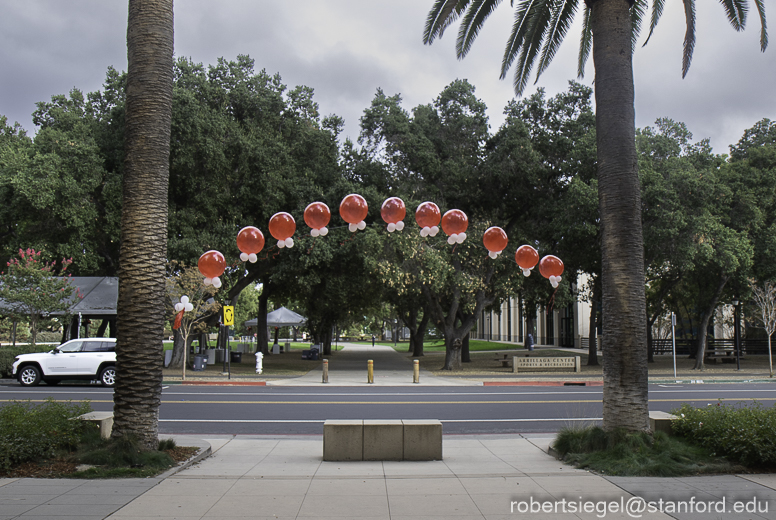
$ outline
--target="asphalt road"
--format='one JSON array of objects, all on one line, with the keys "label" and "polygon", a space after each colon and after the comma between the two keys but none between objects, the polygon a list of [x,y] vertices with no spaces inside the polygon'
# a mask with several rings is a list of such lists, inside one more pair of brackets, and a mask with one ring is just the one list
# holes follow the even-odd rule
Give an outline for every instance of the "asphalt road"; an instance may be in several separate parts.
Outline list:
[{"label": "asphalt road", "polygon": [[[164,387],[160,412],[160,434],[320,434],[325,419],[405,419],[432,418],[442,420],[445,434],[553,432],[571,424],[584,425],[600,421],[602,392],[601,387],[364,387],[202,387],[172,385]],[[670,411],[685,402],[698,406],[715,405],[719,398],[728,401],[759,401],[770,407],[776,402],[776,383],[731,383],[727,384],[694,384],[650,385],[650,410]],[[112,411],[112,390],[97,386],[64,384],[53,387],[42,386],[25,388],[13,383],[0,386],[0,405],[13,400],[29,400],[34,403],[43,402],[48,396],[57,400],[90,401],[94,411]]]}]

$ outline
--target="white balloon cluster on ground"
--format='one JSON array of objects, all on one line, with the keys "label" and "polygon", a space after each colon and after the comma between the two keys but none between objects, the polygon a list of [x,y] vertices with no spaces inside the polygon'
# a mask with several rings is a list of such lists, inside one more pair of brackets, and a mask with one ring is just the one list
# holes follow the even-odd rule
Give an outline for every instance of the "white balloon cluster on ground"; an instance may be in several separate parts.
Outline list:
[{"label": "white balloon cluster on ground", "polygon": [[207,286],[211,285],[217,289],[221,287],[222,283],[219,277],[212,278],[208,278],[206,277],[203,282],[205,286]]},{"label": "white balloon cluster on ground", "polygon": [[193,304],[190,303],[188,296],[185,295],[181,297],[180,302],[175,304],[174,308],[176,313],[181,311],[188,312],[193,311]]},{"label": "white balloon cluster on ground", "polygon": [[449,235],[448,240],[448,244],[452,245],[458,243],[458,244],[463,243],[467,237],[466,232],[456,234],[456,233]]},{"label": "white balloon cluster on ground", "polygon": [[550,275],[549,280],[553,288],[557,288],[562,278],[561,276],[551,276]]},{"label": "white balloon cluster on ground", "polygon": [[256,263],[257,259],[257,255],[254,253],[247,254],[245,253],[241,253],[240,256],[241,261],[245,262],[248,261],[251,263]]},{"label": "white balloon cluster on ground", "polygon": [[348,226],[349,231],[354,232],[358,230],[364,230],[366,227],[366,222],[362,220],[357,224],[350,223]]},{"label": "white balloon cluster on ground", "polygon": [[400,221],[396,223],[389,223],[387,226],[387,230],[389,233],[393,233],[395,231],[402,231],[404,228],[404,221]]},{"label": "white balloon cluster on ground", "polygon": [[277,244],[278,248],[292,248],[294,245],[294,239],[289,237],[284,240],[278,240]]},{"label": "white balloon cluster on ground", "polygon": [[319,229],[311,229],[310,233],[312,237],[325,236],[328,234],[328,228],[324,226],[325,227],[323,227]]},{"label": "white balloon cluster on ground", "polygon": [[438,226],[434,226],[430,227],[426,226],[421,229],[420,234],[423,237],[429,236],[433,237],[437,235],[440,229]]}]

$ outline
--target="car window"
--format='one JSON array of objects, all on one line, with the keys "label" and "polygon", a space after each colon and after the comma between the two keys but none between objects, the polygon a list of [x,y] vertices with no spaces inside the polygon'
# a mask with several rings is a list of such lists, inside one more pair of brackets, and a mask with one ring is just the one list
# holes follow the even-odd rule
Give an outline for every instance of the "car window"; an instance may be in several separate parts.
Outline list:
[{"label": "car window", "polygon": [[70,341],[58,347],[59,352],[79,352],[82,350],[83,342],[81,341]]},{"label": "car window", "polygon": [[99,341],[85,341],[83,351],[86,352],[96,352],[103,351],[102,347],[103,343]]},{"label": "car window", "polygon": [[102,351],[111,352],[115,351],[116,343],[115,341],[111,341],[109,342],[102,342]]}]

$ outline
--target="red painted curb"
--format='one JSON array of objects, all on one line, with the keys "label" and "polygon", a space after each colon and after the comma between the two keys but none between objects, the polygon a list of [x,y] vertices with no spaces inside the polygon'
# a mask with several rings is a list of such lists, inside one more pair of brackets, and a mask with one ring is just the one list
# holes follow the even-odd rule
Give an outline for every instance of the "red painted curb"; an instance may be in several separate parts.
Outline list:
[{"label": "red painted curb", "polygon": [[266,386],[266,382],[225,382],[219,381],[215,382],[201,381],[184,381],[179,384],[186,385],[192,385],[215,386]]},{"label": "red painted curb", "polygon": [[483,382],[483,386],[579,386],[603,386],[603,381],[542,381],[496,382],[489,382]]}]

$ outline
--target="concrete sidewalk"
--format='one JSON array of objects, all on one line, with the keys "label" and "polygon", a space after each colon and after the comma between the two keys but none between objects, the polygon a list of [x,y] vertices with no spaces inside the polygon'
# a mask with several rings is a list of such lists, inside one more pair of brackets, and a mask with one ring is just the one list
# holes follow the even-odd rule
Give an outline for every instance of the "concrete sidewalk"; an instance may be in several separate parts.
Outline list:
[{"label": "concrete sidewalk", "polygon": [[[480,436],[448,436],[444,438],[444,461],[423,462],[322,462],[322,436],[278,437],[269,436],[213,437],[205,439],[212,447],[212,456],[167,478],[98,481],[27,479],[0,481],[0,519],[86,519],[109,518],[115,520],[168,519],[341,519],[440,520],[447,519],[496,520],[520,518],[565,520],[606,518],[683,519],[776,519],[776,475],[719,476],[674,478],[608,478],[564,465],[545,452],[552,439],[541,435]],[[656,501],[653,508],[683,509],[681,513],[637,511],[633,495]],[[753,505],[755,513],[732,514],[737,505]],[[202,441],[196,437],[176,436],[181,445]],[[618,510],[621,504],[631,505],[631,515]],[[551,508],[553,512],[541,512],[538,507]],[[570,512],[587,507],[591,512]],[[709,513],[710,506],[718,509]]]}]

